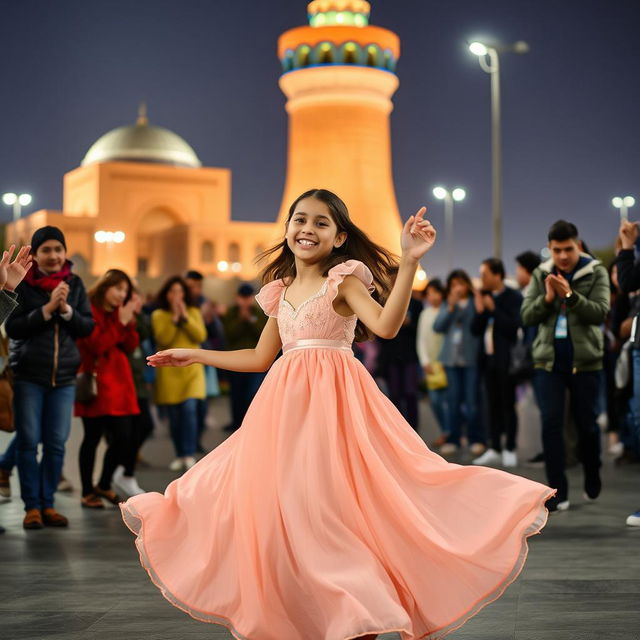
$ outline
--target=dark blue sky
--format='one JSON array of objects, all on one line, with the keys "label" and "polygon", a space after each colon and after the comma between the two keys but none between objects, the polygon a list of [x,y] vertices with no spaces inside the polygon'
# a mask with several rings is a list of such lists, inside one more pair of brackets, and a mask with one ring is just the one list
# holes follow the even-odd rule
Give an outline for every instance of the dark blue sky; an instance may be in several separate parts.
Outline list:
[{"label": "dark blue sky", "polygon": [[[506,42],[528,40],[532,51],[525,56],[505,55],[502,59],[504,171],[505,258],[544,244],[548,225],[563,216],[577,223],[586,241],[595,248],[609,244],[615,235],[616,215],[609,202],[612,195],[640,194],[640,90],[637,68],[640,57],[640,1],[629,0],[372,0],[371,23],[389,28],[400,35],[402,50],[398,68],[400,83],[392,119],[395,184],[400,207],[406,217],[424,202],[435,224],[442,226],[442,205],[430,195],[436,183],[467,187],[468,199],[456,210],[456,262],[475,272],[478,262],[491,253],[490,142],[489,79],[466,49],[466,39],[482,35]],[[150,122],[173,129],[191,144],[205,165],[228,167],[233,171],[233,218],[272,221],[278,210],[284,182],[287,126],[283,95],[276,84],[281,70],[276,53],[277,37],[286,29],[307,23],[305,0],[227,2],[222,0],[0,0],[0,69],[2,88],[0,191],[30,191],[35,197],[33,208],[61,208],[63,173],[78,166],[87,149],[100,135],[117,126],[134,122],[139,101],[148,101]],[[427,262],[431,275],[444,269],[442,245]],[[11,211],[2,206],[2,219],[7,220]]]}]

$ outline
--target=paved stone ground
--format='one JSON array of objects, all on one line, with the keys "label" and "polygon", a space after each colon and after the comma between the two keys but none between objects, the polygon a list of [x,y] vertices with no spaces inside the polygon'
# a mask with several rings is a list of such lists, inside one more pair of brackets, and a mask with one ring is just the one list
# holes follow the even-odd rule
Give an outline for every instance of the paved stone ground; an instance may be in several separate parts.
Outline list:
[{"label": "paved stone ground", "polygon": [[[139,566],[131,535],[125,530],[115,508],[95,513],[80,509],[78,492],[59,495],[58,506],[72,521],[69,530],[24,531],[21,526],[22,504],[17,497],[0,505],[0,521],[8,530],[0,539],[0,640],[111,640],[115,638],[159,640],[229,639],[233,637],[223,627],[198,623],[168,604],[160,595]],[[640,529],[625,528],[626,514],[640,506],[640,470],[638,466],[616,469],[608,457],[603,472],[605,492],[596,504],[585,505],[580,497],[580,475],[577,469],[570,470],[572,509],[552,516],[542,535],[530,539],[531,553],[524,572],[499,601],[487,607],[461,630],[448,637],[454,640],[640,640]],[[139,473],[140,484],[149,490],[162,490],[174,476],[165,468],[173,456],[165,425],[160,424],[153,439],[147,444],[143,454],[157,466]],[[220,398],[213,403],[205,442],[208,448],[214,447],[226,437],[219,427],[228,420],[227,402]],[[78,487],[77,454],[82,428],[77,422],[70,439],[65,473]],[[427,406],[421,406],[426,441],[434,435]],[[519,468],[518,473],[542,481],[542,470]],[[385,634],[379,640],[399,640],[397,634]],[[7,444],[6,434],[0,434],[0,448]],[[13,494],[19,493],[14,477]]]}]

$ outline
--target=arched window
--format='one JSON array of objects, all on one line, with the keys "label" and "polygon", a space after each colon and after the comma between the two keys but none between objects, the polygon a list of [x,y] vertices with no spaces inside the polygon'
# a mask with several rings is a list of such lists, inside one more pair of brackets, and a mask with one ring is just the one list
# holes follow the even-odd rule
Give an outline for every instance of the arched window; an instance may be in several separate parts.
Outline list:
[{"label": "arched window", "polygon": [[210,263],[214,262],[214,246],[212,242],[208,241],[203,241],[201,248],[201,263]]},{"label": "arched window", "polygon": [[240,262],[240,247],[238,243],[231,243],[228,248],[228,262],[233,263]]},{"label": "arched window", "polygon": [[375,67],[380,65],[381,60],[380,51],[376,45],[372,44],[367,46],[367,63],[366,61],[367,66]]},{"label": "arched window", "polygon": [[388,49],[384,51],[384,68],[390,71],[395,71],[396,63],[392,51]]},{"label": "arched window", "polygon": [[308,45],[302,45],[297,48],[296,53],[295,67],[300,68],[309,66],[310,48]]},{"label": "arched window", "polygon": [[282,63],[283,67],[283,71],[286,72],[291,71],[294,67],[294,51],[288,48],[285,52],[284,57]]},{"label": "arched window", "polygon": [[352,42],[348,42],[343,47],[343,58],[344,64],[358,64],[360,51],[358,45]]}]

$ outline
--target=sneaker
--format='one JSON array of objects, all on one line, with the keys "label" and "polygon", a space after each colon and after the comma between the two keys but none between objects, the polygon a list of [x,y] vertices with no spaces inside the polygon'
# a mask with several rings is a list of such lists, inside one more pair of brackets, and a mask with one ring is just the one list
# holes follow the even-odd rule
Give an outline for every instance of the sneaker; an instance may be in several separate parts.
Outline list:
[{"label": "sneaker", "polygon": [[4,469],[0,469],[0,496],[4,498],[11,498],[11,491],[10,480],[11,472]]},{"label": "sneaker", "polygon": [[169,470],[176,472],[184,471],[185,467],[184,460],[183,458],[176,458],[171,462],[169,466]]},{"label": "sneaker", "polygon": [[188,470],[192,468],[196,463],[197,462],[195,458],[190,456],[191,457],[188,457],[184,458],[184,465],[186,470]]},{"label": "sneaker", "polygon": [[473,443],[470,447],[470,451],[472,455],[477,456],[481,456],[487,449],[485,445],[481,443]]},{"label": "sneaker", "polygon": [[456,444],[450,443],[446,443],[441,446],[439,451],[441,455],[450,455],[455,453],[458,451],[458,447]]},{"label": "sneaker", "polygon": [[472,460],[472,464],[476,465],[485,466],[491,466],[500,465],[502,461],[502,457],[499,452],[491,448],[489,448],[480,456]]},{"label": "sneaker", "polygon": [[639,510],[634,513],[628,516],[626,523],[629,526],[640,527],[640,510]]},{"label": "sneaker", "polygon": [[143,489],[140,488],[135,477],[131,477],[123,475],[116,479],[115,474],[112,481],[114,486],[118,493],[129,497],[146,493]]},{"label": "sneaker", "polygon": [[513,468],[518,466],[518,462],[517,455],[515,451],[503,450],[502,453],[502,466],[509,468]]},{"label": "sneaker", "polygon": [[554,503],[551,500],[547,505],[548,510],[552,513],[559,511],[567,511],[570,507],[570,503],[568,499],[563,501]]}]

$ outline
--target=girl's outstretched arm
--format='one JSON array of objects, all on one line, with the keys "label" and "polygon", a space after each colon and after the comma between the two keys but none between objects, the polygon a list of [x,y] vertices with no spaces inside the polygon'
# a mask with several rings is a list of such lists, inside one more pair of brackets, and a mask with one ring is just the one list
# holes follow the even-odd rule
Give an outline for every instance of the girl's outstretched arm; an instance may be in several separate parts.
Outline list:
[{"label": "girl's outstretched arm", "polygon": [[282,346],[278,330],[277,319],[270,317],[262,332],[257,345],[254,349],[246,349],[231,351],[217,351],[201,349],[170,349],[158,352],[147,358],[148,364],[153,367],[168,366],[178,366],[182,367],[197,363],[232,371],[245,372],[262,372],[268,370]]},{"label": "girl's outstretched arm", "polygon": [[396,336],[406,317],[415,275],[420,259],[434,244],[436,237],[436,231],[429,221],[422,219],[426,210],[423,206],[416,215],[410,217],[404,227],[401,238],[402,254],[396,279],[384,308],[372,299],[365,285],[355,276],[348,276],[340,286],[339,293],[351,309],[370,330],[382,338],[392,338]]}]

